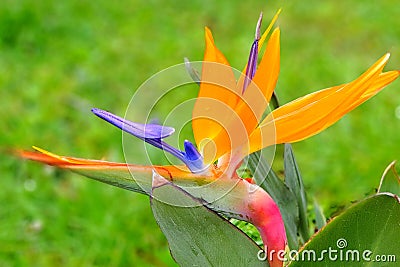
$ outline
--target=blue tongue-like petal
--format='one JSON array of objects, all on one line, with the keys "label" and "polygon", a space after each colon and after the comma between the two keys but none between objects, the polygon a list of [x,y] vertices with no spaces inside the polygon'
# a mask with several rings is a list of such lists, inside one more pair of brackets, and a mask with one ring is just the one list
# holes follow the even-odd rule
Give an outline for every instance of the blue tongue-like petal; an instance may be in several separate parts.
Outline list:
[{"label": "blue tongue-like petal", "polygon": [[186,140],[184,144],[185,152],[179,150],[164,142],[162,139],[167,137],[174,133],[175,129],[171,127],[162,126],[158,124],[150,123],[152,124],[143,124],[131,122],[104,110],[93,108],[92,111],[95,115],[117,127],[124,131],[133,135],[156,147],[161,149],[173,155],[185,163],[192,173],[198,173],[204,170],[203,158],[194,145],[190,142]]},{"label": "blue tongue-like petal", "polygon": [[192,172],[197,173],[203,171],[205,167],[204,165],[203,158],[196,148],[190,141],[186,140],[184,141],[185,157],[186,161],[185,162],[186,164]]},{"label": "blue tongue-like petal", "polygon": [[142,139],[162,139],[168,137],[174,133],[175,129],[171,127],[162,126],[157,124],[145,124],[135,123],[124,119],[111,113],[97,108],[93,108],[92,111],[95,115],[101,118],[114,125],[122,130]]}]

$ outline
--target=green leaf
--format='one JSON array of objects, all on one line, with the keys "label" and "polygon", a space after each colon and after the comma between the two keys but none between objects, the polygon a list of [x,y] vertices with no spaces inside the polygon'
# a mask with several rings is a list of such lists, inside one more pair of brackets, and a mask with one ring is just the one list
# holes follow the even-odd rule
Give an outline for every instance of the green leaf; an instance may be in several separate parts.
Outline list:
[{"label": "green leaf", "polygon": [[118,187],[128,190],[143,194],[149,194],[151,186],[151,176],[152,176],[150,172],[136,172],[132,171],[127,167],[117,167],[113,168],[109,167],[87,168],[81,168],[78,166],[74,168],[70,168],[71,171],[95,180]]},{"label": "green leaf", "polygon": [[[399,243],[400,231],[400,201],[398,197],[392,194],[377,194],[362,201],[352,206],[340,215],[335,218],[330,222],[303,247],[299,254],[299,260],[291,262],[290,267],[303,266],[398,266],[392,261],[400,259],[400,247]],[[387,261],[385,262],[378,262],[378,257]],[[292,252],[292,257],[296,254]]]},{"label": "green leaf", "polygon": [[276,109],[280,107],[279,100],[276,93],[275,94],[275,90],[272,94],[270,102],[270,106],[274,107],[272,108],[275,109]]},{"label": "green leaf", "polygon": [[326,218],[323,212],[322,208],[314,198],[314,209],[316,224],[316,226],[318,230],[323,228],[326,224]]},{"label": "green leaf", "polygon": [[[261,249],[253,241],[237,228],[216,213],[204,206],[204,200],[192,196],[181,188],[169,182],[155,173],[154,178],[154,185],[151,198],[151,205],[154,216],[161,229],[165,235],[169,243],[171,254],[177,263],[182,266],[268,266],[267,261],[260,261],[257,256]],[[168,204],[172,201],[175,205]]]},{"label": "green leaf", "polygon": [[307,213],[307,202],[306,195],[303,182],[292,148],[291,144],[285,144],[284,155],[284,160],[285,182],[286,184],[296,197],[297,202],[299,211],[299,221],[298,225],[299,233],[304,243],[306,241],[310,238],[310,234]]},{"label": "green leaf", "polygon": [[185,57],[184,60],[185,67],[188,73],[191,77],[193,81],[197,83],[199,86],[201,80],[199,72],[194,68],[188,58]]},{"label": "green leaf", "polygon": [[395,194],[399,196],[400,194],[400,178],[395,168],[396,161],[392,161],[389,165],[385,170],[382,176],[378,190],[378,193],[387,192]]},{"label": "green leaf", "polygon": [[298,207],[295,196],[285,184],[274,172],[270,167],[267,161],[262,156],[261,152],[256,152],[247,157],[247,163],[249,168],[253,174],[253,178],[258,185],[270,194],[270,195],[277,204],[280,210],[285,226],[289,247],[292,249],[298,249],[299,247],[297,233],[297,225],[299,218],[298,211]]},{"label": "green leaf", "polygon": [[[97,164],[97,161],[87,161],[90,163],[84,164],[76,164],[62,165],[61,167],[96,180],[132,191],[148,195],[151,195],[153,172],[157,172],[167,179],[171,179],[176,184],[190,194],[195,197],[203,200],[207,203],[207,207],[220,214],[226,217],[249,221],[258,215],[252,213],[249,207],[253,206],[254,199],[249,195],[261,197],[261,201],[267,201],[264,205],[275,205],[275,203],[268,201],[269,196],[263,194],[263,189],[239,178],[233,179],[216,179],[212,176],[190,175],[183,173],[181,177],[179,172],[173,176],[164,167],[157,167],[133,165],[119,164],[115,165],[111,164]],[[80,159],[68,158],[73,162]],[[254,225],[257,227],[263,227],[263,225]],[[51,161],[46,158],[43,162]],[[274,217],[278,214],[270,214]]]}]

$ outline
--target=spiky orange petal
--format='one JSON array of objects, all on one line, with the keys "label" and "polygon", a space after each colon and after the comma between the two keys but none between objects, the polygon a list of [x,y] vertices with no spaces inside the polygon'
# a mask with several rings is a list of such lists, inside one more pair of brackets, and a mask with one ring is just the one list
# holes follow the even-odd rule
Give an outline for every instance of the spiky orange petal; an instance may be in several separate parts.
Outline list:
[{"label": "spiky orange petal", "polygon": [[[62,156],[52,153],[40,148],[35,147],[33,148],[39,152],[31,151],[17,151],[17,153],[20,157],[60,168],[74,170],[84,170],[82,169],[93,170],[97,169],[100,170],[126,170],[129,174],[129,170],[134,172],[146,174],[150,175],[150,182],[153,171],[157,171],[162,176],[172,180],[175,179],[172,177],[180,177],[177,179],[193,180],[200,179],[198,175],[193,174],[184,166],[148,166],[113,162],[98,160],[85,159],[73,157]],[[208,178],[201,176],[203,180]]]},{"label": "spiky orange petal", "polygon": [[[398,77],[398,72],[381,73],[390,55],[386,54],[373,65],[363,74],[351,83],[326,89],[304,97],[289,103],[275,110],[268,116],[263,121],[250,137],[251,149],[251,153],[270,145],[288,142],[296,142],[316,134],[330,126],[351,110],[365,101],[380,90],[386,85]],[[273,144],[266,131],[271,131],[274,127],[276,131],[276,139]]]},{"label": "spiky orange petal", "polygon": [[259,51],[261,50],[264,43],[267,37],[273,26],[277,20],[282,10],[283,9],[278,9],[278,10],[272,19],[270,23],[267,28],[262,35],[259,41]]},{"label": "spiky orange petal", "polygon": [[[213,139],[217,134],[221,132],[229,119],[230,114],[229,110],[233,110],[237,103],[239,96],[239,92],[237,92],[235,76],[228,62],[215,45],[211,32],[207,27],[205,33],[206,47],[203,64],[199,94],[193,110],[193,119],[192,124],[194,136],[197,144],[202,151],[204,148],[204,140],[209,139]],[[211,151],[203,151],[206,163],[212,162],[216,151],[225,147],[225,143],[215,143],[215,150]]]}]

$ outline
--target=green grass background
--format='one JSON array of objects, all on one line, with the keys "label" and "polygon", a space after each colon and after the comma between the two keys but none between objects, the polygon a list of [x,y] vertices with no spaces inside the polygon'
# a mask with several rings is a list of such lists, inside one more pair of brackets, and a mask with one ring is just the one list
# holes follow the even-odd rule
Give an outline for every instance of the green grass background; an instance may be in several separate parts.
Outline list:
[{"label": "green grass background", "polygon": [[[7,148],[29,149],[33,144],[59,154],[116,161],[123,161],[120,131],[95,118],[89,111],[94,106],[111,110],[117,114],[124,114],[127,105],[136,88],[154,73],[180,62],[185,55],[193,60],[201,60],[204,49],[203,27],[207,25],[212,28],[216,42],[235,68],[241,69],[246,62],[259,12],[264,11],[266,23],[280,6],[283,10],[278,23],[282,29],[281,74],[276,92],[284,103],[313,91],[352,80],[386,52],[391,52],[392,56],[387,69],[400,69],[400,6],[396,0],[370,1],[207,1],[51,1],[3,0],[0,6],[0,147],[4,149],[0,156],[0,266],[174,266],[167,245],[152,216],[147,197],[139,195],[37,164],[16,159],[5,152]],[[315,197],[329,213],[337,207],[361,198],[376,188],[383,170],[392,160],[399,159],[400,107],[400,83],[397,81],[384,91],[321,134],[293,146],[303,175],[310,199]]]}]

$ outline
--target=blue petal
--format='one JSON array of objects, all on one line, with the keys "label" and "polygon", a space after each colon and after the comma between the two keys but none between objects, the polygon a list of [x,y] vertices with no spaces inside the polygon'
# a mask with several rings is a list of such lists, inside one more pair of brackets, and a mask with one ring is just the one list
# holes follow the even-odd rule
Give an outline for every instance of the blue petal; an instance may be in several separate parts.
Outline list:
[{"label": "blue petal", "polygon": [[244,93],[253,78],[254,78],[257,67],[258,51],[258,44],[260,37],[260,30],[262,18],[262,14],[261,12],[256,28],[255,39],[252,45],[246,69],[246,71],[245,75],[246,75],[243,86],[242,93]]},{"label": "blue petal", "polygon": [[111,113],[97,108],[93,108],[92,111],[95,115],[103,119],[121,129],[139,138],[144,139],[150,138],[151,139],[160,139],[165,138],[169,136],[174,133],[175,129],[171,127],[162,126],[157,124],[145,124],[135,123],[124,119]]},{"label": "blue petal", "polygon": [[185,156],[184,154],[185,159],[184,161],[185,163],[192,172],[195,173],[203,171],[205,167],[204,165],[203,158],[196,148],[190,141],[186,140],[184,142]]},{"label": "blue petal", "polygon": [[184,143],[185,152],[183,152],[162,141],[162,139],[171,135],[175,130],[171,127],[167,127],[156,124],[143,124],[131,122],[104,110],[93,108],[92,111],[95,115],[101,118],[119,128],[141,139],[150,144],[171,154],[182,161],[194,174],[204,170],[203,158],[192,143],[186,140]]},{"label": "blue petal", "polygon": [[244,81],[242,93],[244,93],[244,92],[250,83],[254,76],[256,71],[257,66],[258,50],[258,40],[255,40],[252,45],[248,61],[246,69],[246,74],[245,81]]}]

